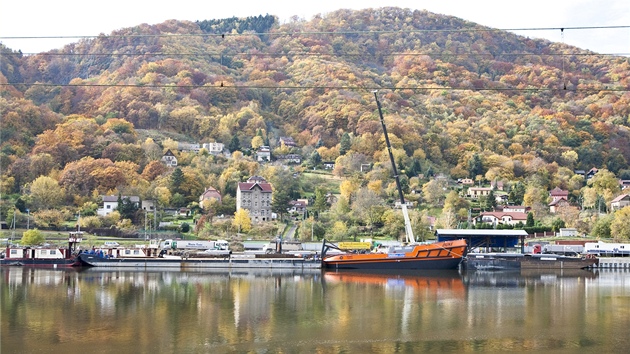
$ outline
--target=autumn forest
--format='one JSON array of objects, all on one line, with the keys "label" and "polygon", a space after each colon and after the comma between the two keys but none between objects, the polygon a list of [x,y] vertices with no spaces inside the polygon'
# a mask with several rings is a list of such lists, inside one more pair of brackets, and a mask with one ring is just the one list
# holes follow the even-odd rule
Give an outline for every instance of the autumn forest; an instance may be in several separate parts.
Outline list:
[{"label": "autumn forest", "polygon": [[[420,234],[429,237],[427,216],[436,217],[438,227],[456,227],[466,223],[472,213],[495,207],[494,202],[470,200],[456,180],[472,179],[477,187],[504,183],[507,203],[528,206],[538,226],[564,225],[592,235],[630,237],[630,231],[615,225],[630,224],[630,206],[612,213],[610,203],[623,193],[619,181],[630,180],[630,58],[621,56],[599,54],[564,44],[524,37],[443,15],[397,8],[341,10],[307,20],[297,18],[282,24],[273,16],[144,24],[76,42],[51,52],[26,54],[0,44],[0,157],[1,189],[0,220],[6,221],[28,209],[40,228],[59,228],[79,212],[95,225],[140,228],[145,219],[137,215],[121,215],[106,221],[95,216],[102,195],[133,195],[158,201],[160,208],[198,207],[199,196],[210,186],[224,195],[223,205],[198,209],[198,236],[215,237],[213,215],[234,214],[237,183],[259,174],[272,183],[278,196],[274,209],[286,210],[288,200],[310,198],[315,212],[308,219],[320,237],[329,231],[339,238],[376,231],[382,236],[400,237],[402,218],[391,208],[397,195],[373,91],[377,91],[407,199],[415,203],[413,218]],[[273,156],[297,153],[303,161],[286,169],[282,165],[256,161],[259,146],[270,146]],[[177,143],[224,143],[231,156],[178,151]],[[549,191],[557,187],[569,192],[570,210],[554,215],[548,213]],[[168,149],[178,158],[178,169],[165,167],[160,159]],[[578,171],[587,171],[598,168],[598,176],[588,181]],[[296,147],[281,144],[279,137],[292,137]],[[334,202],[320,202],[329,192],[338,196]],[[437,175],[447,178],[436,192]],[[323,162],[335,162],[334,170],[325,170]]]}]

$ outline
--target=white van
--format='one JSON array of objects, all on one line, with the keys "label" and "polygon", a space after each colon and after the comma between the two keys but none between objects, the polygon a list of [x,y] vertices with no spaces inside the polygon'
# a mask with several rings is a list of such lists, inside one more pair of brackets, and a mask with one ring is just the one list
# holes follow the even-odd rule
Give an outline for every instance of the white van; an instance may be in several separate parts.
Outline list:
[{"label": "white van", "polygon": [[114,248],[119,246],[119,243],[115,241],[107,241],[104,243],[104,247],[110,248]]}]

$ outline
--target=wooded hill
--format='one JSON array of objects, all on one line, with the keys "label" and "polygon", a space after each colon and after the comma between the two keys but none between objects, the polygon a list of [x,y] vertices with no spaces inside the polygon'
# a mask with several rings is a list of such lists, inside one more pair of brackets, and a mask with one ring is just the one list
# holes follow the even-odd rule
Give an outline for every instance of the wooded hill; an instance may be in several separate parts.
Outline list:
[{"label": "wooded hill", "polygon": [[[19,186],[53,170],[63,171],[66,165],[83,157],[135,162],[140,173],[152,159],[142,152],[137,130],[181,133],[192,141],[229,143],[235,135],[245,148],[259,131],[274,146],[279,136],[292,136],[306,158],[316,148],[324,161],[338,158],[340,138],[347,132],[351,138],[350,152],[359,153],[367,163],[387,162],[373,91],[377,89],[385,112],[387,127],[401,167],[420,166],[417,172],[445,172],[452,177],[520,180],[546,173],[540,187],[567,187],[568,179],[549,177],[563,171],[570,175],[576,169],[605,168],[619,176],[630,175],[630,60],[626,57],[602,55],[559,43],[523,37],[448,16],[397,8],[382,8],[357,11],[345,10],[281,24],[272,16],[192,22],[174,20],[155,25],[142,25],[74,43],[57,50],[27,56],[2,46],[0,100],[2,109],[1,162],[3,176],[17,178],[2,194],[20,191]],[[37,172],[18,176],[16,162],[44,154],[53,159]],[[473,175],[469,163],[475,155],[481,159],[483,167]]]}]

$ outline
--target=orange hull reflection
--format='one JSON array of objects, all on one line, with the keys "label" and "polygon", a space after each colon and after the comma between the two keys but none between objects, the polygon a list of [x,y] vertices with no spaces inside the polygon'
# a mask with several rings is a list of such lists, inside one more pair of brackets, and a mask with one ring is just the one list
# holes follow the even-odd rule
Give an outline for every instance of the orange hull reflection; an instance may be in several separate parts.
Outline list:
[{"label": "orange hull reflection", "polygon": [[421,275],[416,272],[407,272],[402,274],[399,270],[395,274],[384,272],[340,271],[327,271],[323,273],[324,280],[327,284],[344,283],[352,283],[363,284],[372,286],[395,287],[402,287],[420,289],[427,291],[441,292],[445,291],[461,295],[465,295],[465,286],[461,276],[458,271],[452,270],[446,271],[428,271]]}]

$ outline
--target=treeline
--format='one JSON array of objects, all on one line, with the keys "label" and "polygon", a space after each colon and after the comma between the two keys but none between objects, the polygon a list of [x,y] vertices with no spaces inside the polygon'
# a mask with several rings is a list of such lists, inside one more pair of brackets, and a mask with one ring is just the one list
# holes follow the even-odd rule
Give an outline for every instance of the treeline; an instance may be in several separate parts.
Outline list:
[{"label": "treeline", "polygon": [[248,31],[252,31],[256,33],[267,33],[275,25],[277,25],[277,17],[268,14],[264,16],[261,15],[252,17],[240,18],[235,17],[224,19],[217,19],[197,21],[195,22],[203,32],[208,33],[219,34],[244,33]]}]

